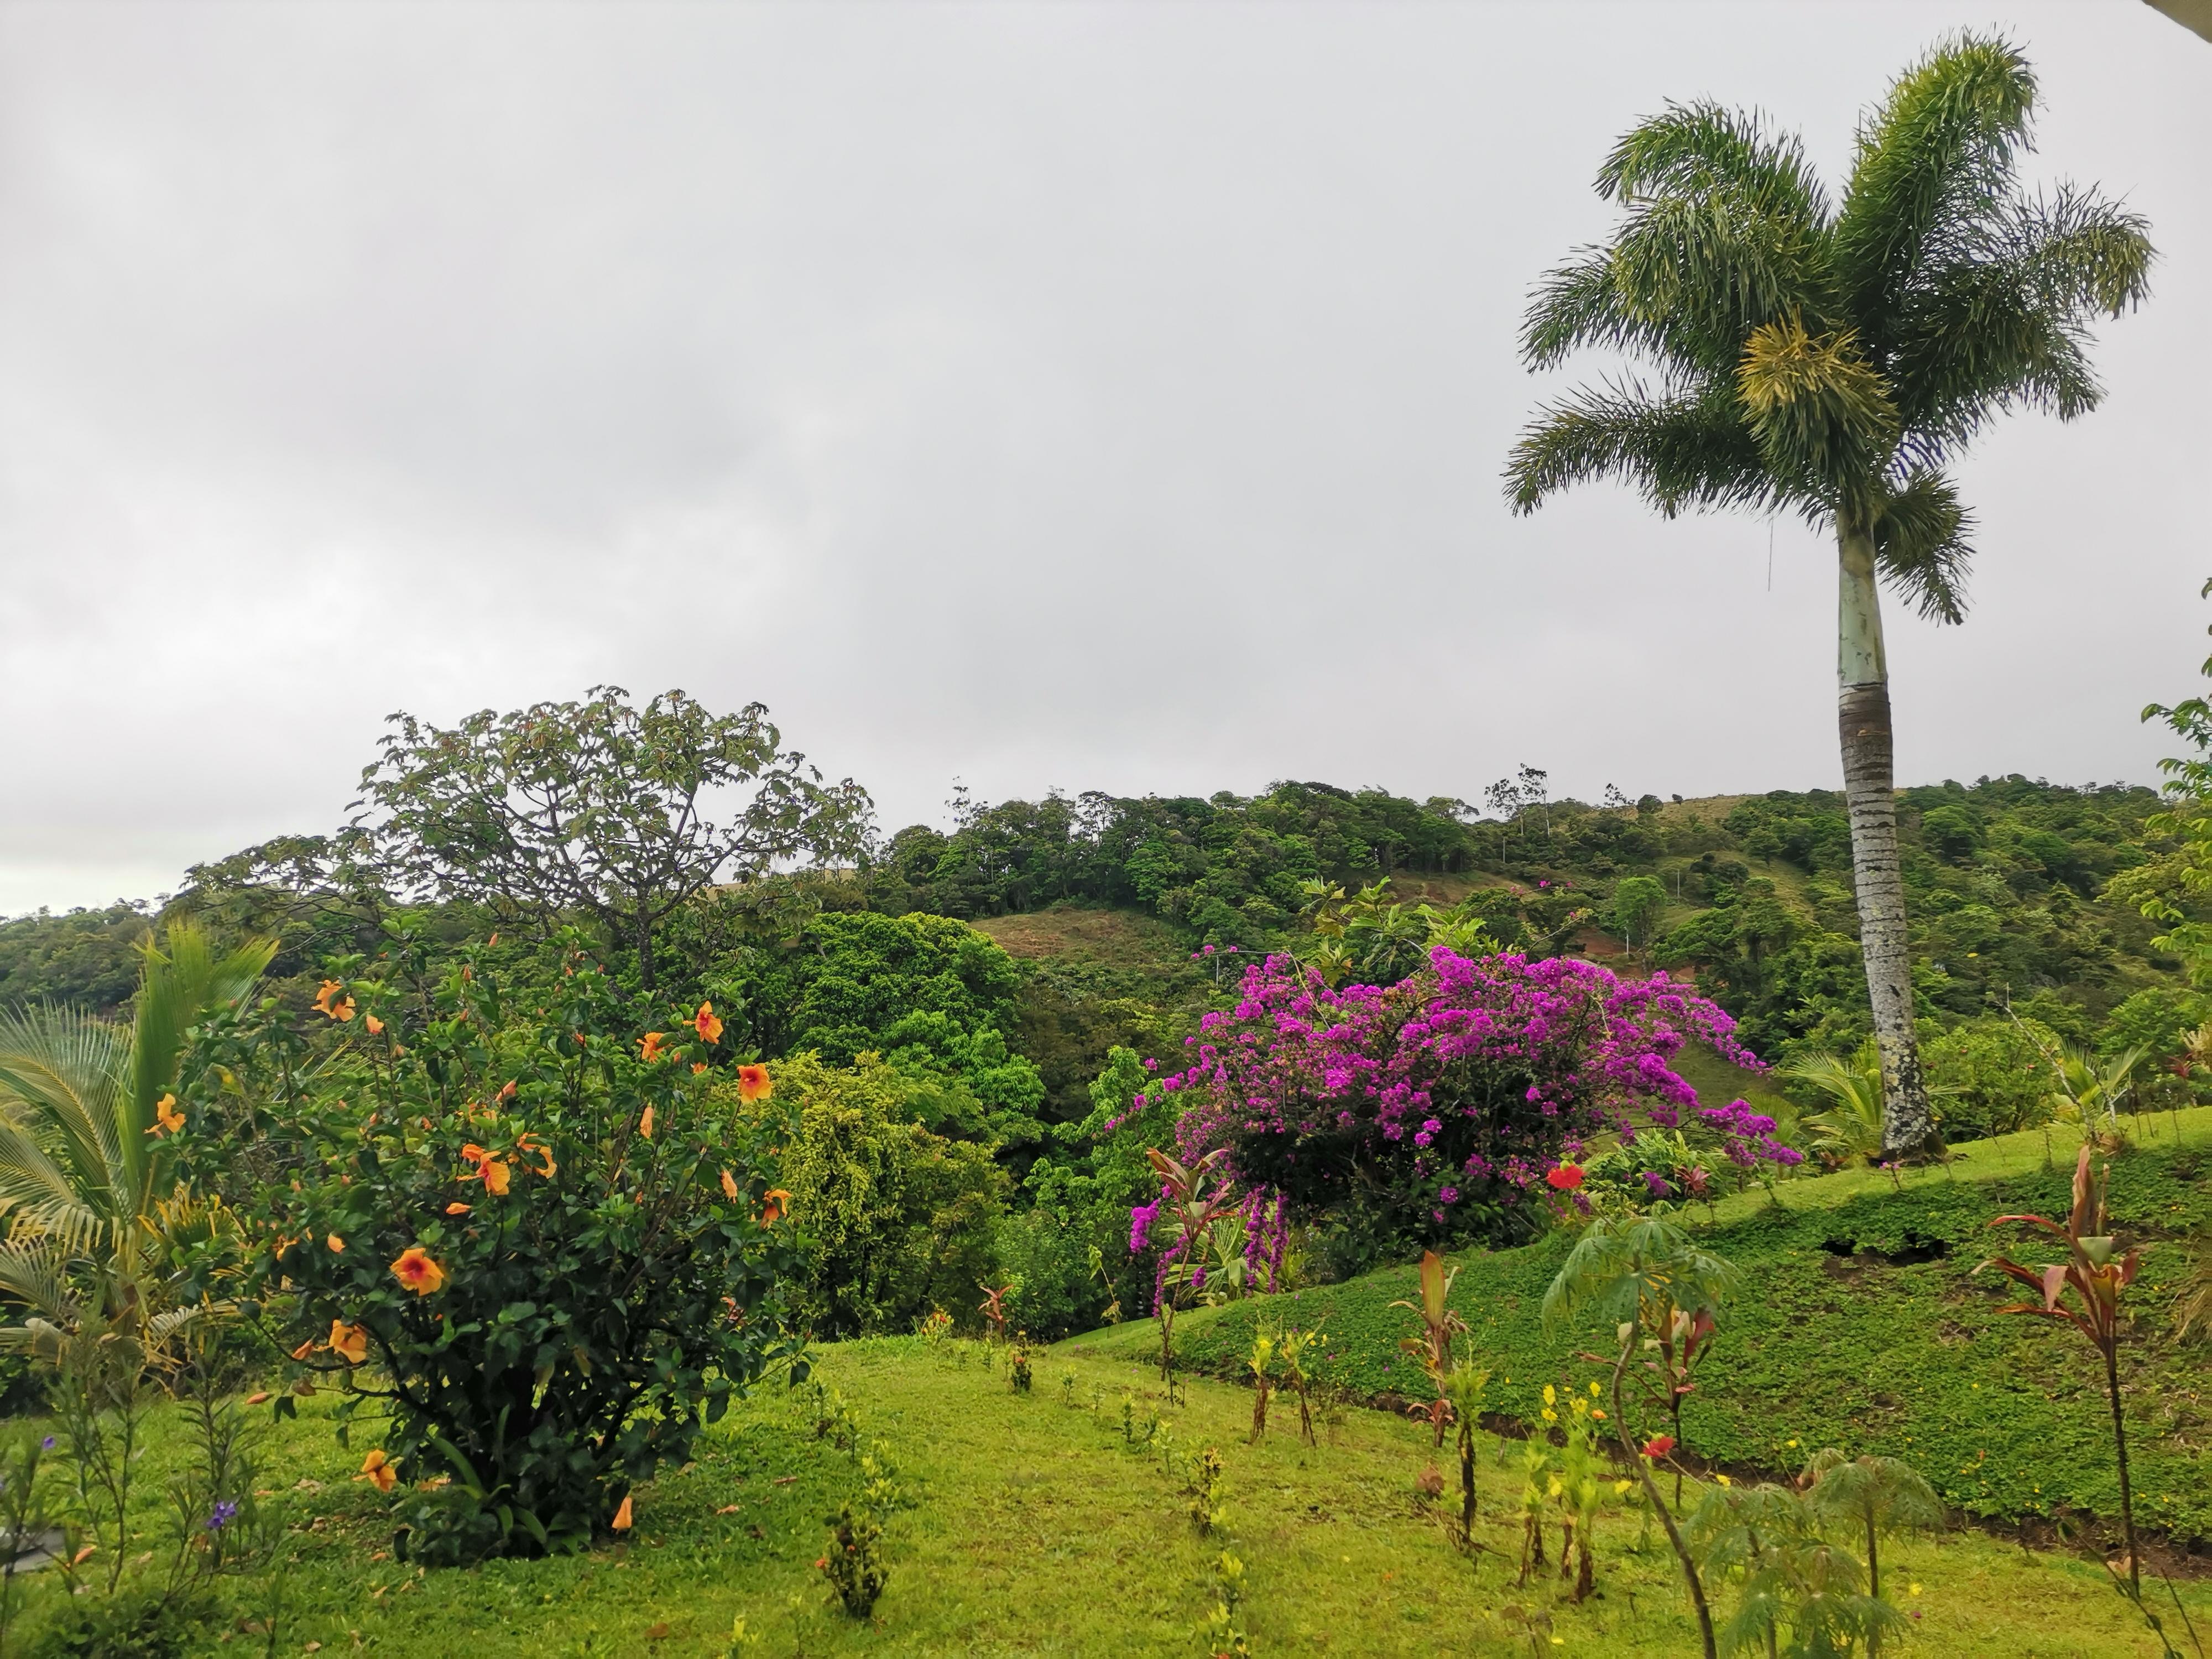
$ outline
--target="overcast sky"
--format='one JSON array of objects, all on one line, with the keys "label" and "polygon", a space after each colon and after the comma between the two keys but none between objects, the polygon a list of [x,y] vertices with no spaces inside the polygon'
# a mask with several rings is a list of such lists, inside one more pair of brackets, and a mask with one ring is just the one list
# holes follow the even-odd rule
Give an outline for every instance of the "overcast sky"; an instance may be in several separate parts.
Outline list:
[{"label": "overcast sky", "polygon": [[769,706],[794,744],[874,791],[886,829],[942,812],[956,775],[988,799],[1043,791],[1247,792],[1284,776],[1467,797],[1524,761],[1581,795],[1835,787],[1832,550],[1789,521],[1761,520],[1656,520],[1623,491],[1591,489],[1518,520],[1502,506],[1500,464],[1545,382],[1517,365],[1515,329],[1532,280],[1611,222],[1589,183],[1611,140],[1672,97],[1756,104],[1802,134],[1833,177],[1859,109],[1947,28],[2002,26],[2029,51],[2045,93],[2034,176],[2095,180],[2148,216],[2161,257],[2148,308],[2100,331],[2107,404],[2082,422],[2012,420],[1960,471],[1983,524],[1969,623],[1942,631],[1890,611],[1902,781],[2003,773],[2150,781],[2165,744],[2135,718],[2144,702],[2192,694],[2203,635],[2212,287],[2212,47],[2133,0],[1987,6],[1914,3],[812,6],[11,4],[0,9],[0,914],[172,890],[187,863],[337,820],[391,710],[443,720],[613,684]]}]

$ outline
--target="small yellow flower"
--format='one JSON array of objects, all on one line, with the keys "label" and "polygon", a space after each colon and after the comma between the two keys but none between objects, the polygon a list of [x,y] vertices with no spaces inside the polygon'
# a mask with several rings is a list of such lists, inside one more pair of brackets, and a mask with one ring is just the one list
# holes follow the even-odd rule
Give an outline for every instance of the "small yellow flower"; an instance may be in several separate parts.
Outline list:
[{"label": "small yellow flower", "polygon": [[1543,1388],[1542,1397],[1547,1407],[1557,1404],[1557,1395],[1553,1386],[1547,1384]]},{"label": "small yellow flower", "polygon": [[1716,1478],[1720,1485],[1723,1487],[1732,1486],[1732,1480],[1726,1473],[1717,1473]]},{"label": "small yellow flower", "polygon": [[1920,1595],[1923,1592],[1923,1586],[1916,1582],[1908,1585],[1909,1594],[1915,1596]]}]

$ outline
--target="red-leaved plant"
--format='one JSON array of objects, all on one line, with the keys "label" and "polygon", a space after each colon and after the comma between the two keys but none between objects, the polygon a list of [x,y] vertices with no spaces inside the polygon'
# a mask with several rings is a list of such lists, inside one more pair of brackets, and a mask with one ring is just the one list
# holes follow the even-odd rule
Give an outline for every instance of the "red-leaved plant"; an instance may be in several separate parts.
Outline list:
[{"label": "red-leaved plant", "polygon": [[2119,1250],[2106,1228],[2105,1198],[2109,1166],[2093,1168],[2091,1148],[2086,1142],[2080,1151],[2073,1186],[2073,1209],[2064,1226],[2037,1214],[2001,1215],[1990,1226],[2017,1223],[2038,1229],[2065,1244],[2069,1260],[2038,1267],[2024,1267],[2002,1255],[1993,1256],[1976,1268],[1992,1267],[2036,1291],[2039,1300],[2007,1304],[1997,1311],[2038,1316],[2069,1323],[2094,1346],[2103,1359],[2115,1446],[2130,1588],[2140,1595],[2140,1572],[2118,1364],[2121,1292],[2134,1280],[2141,1261],[2137,1249]]}]

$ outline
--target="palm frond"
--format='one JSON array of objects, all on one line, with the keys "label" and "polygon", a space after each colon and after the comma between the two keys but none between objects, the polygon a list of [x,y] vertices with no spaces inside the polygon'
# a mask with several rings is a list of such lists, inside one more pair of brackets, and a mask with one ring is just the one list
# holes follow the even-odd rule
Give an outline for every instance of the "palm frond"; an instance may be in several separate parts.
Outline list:
[{"label": "palm frond", "polygon": [[168,926],[161,949],[149,940],[142,945],[142,970],[122,1093],[112,1139],[119,1183],[137,1193],[134,1206],[149,1200],[167,1161],[163,1146],[149,1134],[156,1122],[158,1101],[173,1084],[191,1027],[214,1007],[236,1002],[249,993],[276,950],[276,941],[255,939],[218,957],[206,933],[195,923],[180,921]]},{"label": "palm frond", "polygon": [[1773,507],[1789,499],[1772,478],[1729,389],[1723,387],[1665,396],[1632,384],[1583,392],[1543,408],[1511,452],[1507,474],[1509,495],[1516,512],[1529,513],[1551,495],[1573,483],[1609,479],[1629,482],[1664,515],[1673,517],[1685,508]]},{"label": "palm frond", "polygon": [[1957,625],[1964,620],[1966,580],[1973,550],[1967,540],[1974,522],[1950,481],[1936,473],[1915,473],[1888,500],[1874,526],[1878,568],[1924,618]]},{"label": "palm frond", "polygon": [[1901,301],[1893,337],[1890,375],[1912,434],[1910,447],[1917,463],[1933,466],[1996,414],[2018,407],[2039,409],[2068,420],[2094,407],[2102,393],[2087,361],[2087,324],[2096,314],[2116,315],[2145,298],[2153,253],[2144,220],[2092,192],[2066,187],[2049,198],[2021,199],[1950,258],[1915,280]]},{"label": "palm frond", "polygon": [[18,1125],[82,1187],[112,1185],[120,1161],[117,1121],[122,1080],[129,1063],[129,1030],[82,1011],[37,1004],[0,1012],[0,1103],[6,1103],[6,1118]]},{"label": "palm frond", "polygon": [[1640,197],[1680,194],[1704,196],[1723,192],[1773,218],[1793,221],[1810,233],[1826,224],[1831,211],[1826,191],[1808,164],[1800,139],[1772,133],[1761,114],[1729,110],[1710,100],[1669,105],[1662,114],[1645,119],[1624,137],[1601,167],[1597,191],[1608,200],[1624,201]]},{"label": "palm frond", "polygon": [[1862,124],[1854,166],[1834,228],[1836,261],[1847,307],[1877,361],[1885,357],[1890,343],[1886,331],[1913,275],[1948,239],[1972,237],[2009,201],[2014,161],[2030,146],[2029,126],[2037,91],[2033,74],[2018,50],[2002,38],[1966,33],[1939,46],[1894,82],[1884,104]]},{"label": "palm frond", "polygon": [[0,1296],[49,1321],[64,1324],[74,1323],[82,1308],[69,1279],[73,1254],[55,1240],[12,1237],[0,1243]]}]

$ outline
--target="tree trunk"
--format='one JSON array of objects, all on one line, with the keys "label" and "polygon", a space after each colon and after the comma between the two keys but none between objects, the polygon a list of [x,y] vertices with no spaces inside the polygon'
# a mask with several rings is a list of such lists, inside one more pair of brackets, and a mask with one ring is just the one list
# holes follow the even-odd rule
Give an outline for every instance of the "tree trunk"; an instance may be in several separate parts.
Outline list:
[{"label": "tree trunk", "polygon": [[1863,954],[1883,1080],[1883,1160],[1917,1156],[1939,1148],[1917,1053],[1906,919],[1896,834],[1892,728],[1872,534],[1847,515],[1838,514],[1839,597],[1838,636],[1839,729]]}]

